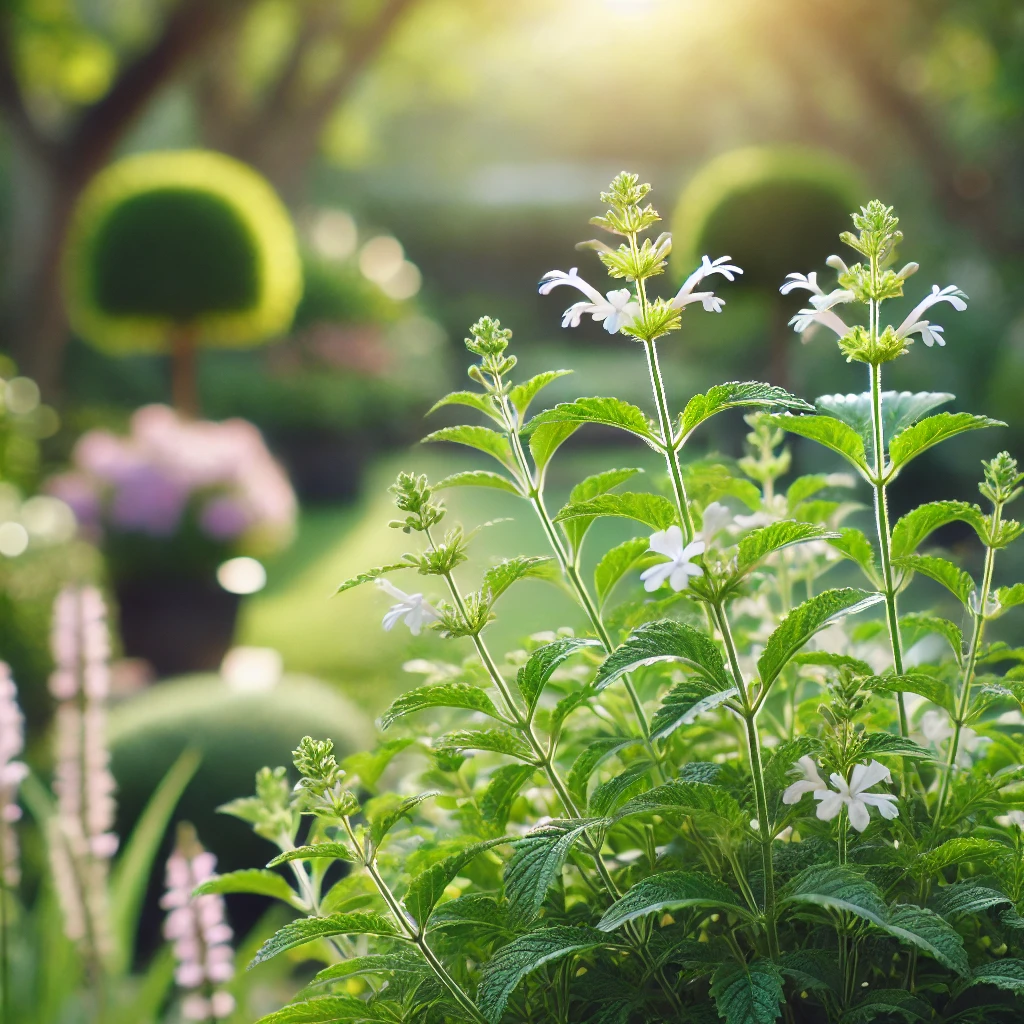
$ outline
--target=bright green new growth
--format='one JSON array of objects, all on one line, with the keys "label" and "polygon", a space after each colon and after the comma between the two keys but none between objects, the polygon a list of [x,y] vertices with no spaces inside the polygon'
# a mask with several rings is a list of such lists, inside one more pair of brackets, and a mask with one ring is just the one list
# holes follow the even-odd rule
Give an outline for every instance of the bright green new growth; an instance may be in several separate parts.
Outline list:
[{"label": "bright green new growth", "polygon": [[[822,300],[797,318],[832,327],[848,355],[851,331],[817,315],[854,301],[870,307],[863,339],[870,389],[860,396],[821,396],[813,405],[768,382],[728,382],[681,402],[670,396],[658,368],[657,343],[692,319],[692,304],[717,313],[723,302],[704,283],[716,273],[731,281],[741,268],[707,257],[672,299],[651,297],[647,284],[663,273],[672,238],[642,238],[658,219],[645,184],[622,173],[602,196],[605,211],[593,221],[617,242],[591,242],[613,285],[607,294],[560,270],[545,275],[542,292],[567,284],[587,296],[564,314],[569,327],[586,314],[644,346],[654,414],[613,397],[585,397],[533,412],[542,392],[569,371],[555,369],[518,382],[509,329],[485,316],[469,329],[472,390],[453,392],[434,407],[469,409],[477,422],[440,428],[425,440],[454,443],[492,459],[437,482],[403,472],[392,489],[402,518],[391,523],[417,543],[401,562],[369,569],[341,584],[341,592],[404,570],[423,592],[407,594],[389,582],[388,629],[400,618],[463,643],[450,659],[414,665],[426,678],[394,701],[378,723],[389,738],[375,751],[336,762],[329,741],[303,740],[294,758],[302,779],[289,797],[290,826],[273,838],[298,885],[285,900],[306,914],[267,941],[254,963],[300,946],[329,965],[268,1023],[342,1021],[613,1022],[726,1020],[726,1024],[916,1020],[1018,1020],[1024,995],[1024,739],[1009,723],[1024,705],[1024,650],[986,637],[989,624],[1024,602],[1024,585],[996,586],[995,558],[1023,529],[1003,514],[1024,480],[1007,452],[984,463],[980,490],[991,509],[955,500],[927,502],[890,524],[886,491],[907,463],[943,440],[997,422],[964,413],[932,412],[952,394],[882,392],[880,371],[887,344],[942,335],[927,321],[881,330],[878,304],[899,295],[910,272],[887,269],[900,238],[893,210],[873,202],[857,213],[849,240],[866,262],[841,269],[839,297],[798,273],[798,284]],[[434,492],[458,485],[496,489],[540,522],[548,551],[511,556],[468,585],[462,577],[474,533],[456,525],[434,536],[446,512]],[[663,459],[663,474],[611,466],[576,483],[559,512],[548,506],[546,471],[570,436],[589,425],[616,428]],[[528,579],[555,583],[574,596],[586,625],[580,636],[553,623],[515,651],[497,652],[488,629],[501,595]],[[684,456],[687,445],[712,415],[745,408],[748,450],[736,463]],[[926,546],[935,531],[954,521],[969,525],[986,554],[981,580]],[[787,431],[822,444],[857,473],[789,475],[793,458],[781,445]],[[592,581],[583,568],[593,522],[609,515],[632,522],[636,535],[599,555]],[[276,773],[257,781],[268,797],[235,805],[264,830],[283,819]],[[876,516],[871,537],[856,526],[858,487],[872,489]],[[901,614],[896,599],[910,586],[934,610]],[[941,301],[964,307],[958,291],[936,289],[914,315]],[[324,894],[324,872],[339,859],[352,870]],[[222,883],[267,892],[267,878]],[[299,848],[298,814],[315,819]],[[355,994],[350,981],[365,971],[367,987]]]}]

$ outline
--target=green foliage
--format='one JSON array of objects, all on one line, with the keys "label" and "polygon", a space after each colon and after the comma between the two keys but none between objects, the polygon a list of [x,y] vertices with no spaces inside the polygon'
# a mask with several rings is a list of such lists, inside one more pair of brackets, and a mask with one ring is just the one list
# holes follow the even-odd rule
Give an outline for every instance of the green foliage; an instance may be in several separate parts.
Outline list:
[{"label": "green foliage", "polygon": [[953,413],[943,412],[929,417],[896,434],[890,442],[889,453],[891,463],[890,478],[912,460],[929,448],[943,441],[968,431],[1006,425],[1003,421],[967,413]]},{"label": "green foliage", "polygon": [[324,917],[309,917],[296,920],[284,926],[262,945],[250,964],[251,968],[289,950],[312,942],[337,936],[360,935],[374,935],[390,937],[396,935],[395,927],[388,918],[376,913],[340,913]]},{"label": "green foliage", "polygon": [[685,444],[695,429],[712,416],[729,409],[743,407],[768,408],[778,407],[800,411],[814,411],[812,406],[781,388],[758,382],[731,382],[711,388],[706,394],[699,394],[690,399],[680,418],[678,432],[673,441],[677,447]]},{"label": "green foliage", "polygon": [[560,404],[549,410],[532,417],[525,426],[525,432],[530,436],[541,426],[556,424],[580,426],[590,424],[617,428],[628,432],[643,440],[652,447],[656,447],[658,442],[646,416],[638,407],[615,398],[579,398],[573,402]]},{"label": "green foliage", "polygon": [[727,1024],[770,1024],[782,1014],[780,1005],[783,1000],[782,976],[778,967],[770,961],[756,959],[748,963],[726,963],[715,972],[710,990],[720,1017],[724,1018]]},{"label": "green foliage", "polygon": [[772,416],[770,422],[787,431],[817,442],[844,458],[847,462],[865,476],[869,474],[866,459],[864,440],[855,430],[839,420],[826,416],[782,414]]},{"label": "green foliage", "polygon": [[705,875],[693,872],[668,871],[637,883],[604,913],[598,925],[601,931],[614,931],[628,922],[658,911],[670,911],[688,908],[718,908],[745,914],[737,896],[723,883]]},{"label": "green foliage", "polygon": [[[604,494],[582,501],[571,501],[562,508],[555,518],[555,522],[572,524],[576,521],[583,521],[587,527],[598,517],[609,516],[633,519],[655,530],[665,530],[675,522],[677,514],[672,503],[662,495],[628,492],[623,494]],[[576,527],[570,527],[574,533]]]}]

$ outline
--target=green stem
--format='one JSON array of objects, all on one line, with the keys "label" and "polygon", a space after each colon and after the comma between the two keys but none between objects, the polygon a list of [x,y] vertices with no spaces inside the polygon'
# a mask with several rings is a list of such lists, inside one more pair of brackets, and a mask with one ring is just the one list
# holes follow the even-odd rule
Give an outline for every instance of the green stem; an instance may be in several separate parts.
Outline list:
[{"label": "green stem", "polygon": [[[894,668],[897,675],[904,674],[903,652],[897,610],[896,592],[891,557],[891,537],[884,472],[884,440],[881,389],[881,366],[871,364],[870,376],[872,407],[872,436],[874,451],[874,463],[873,480],[876,529],[880,552],[888,631],[890,638]],[[909,737],[909,728],[903,693],[899,692],[897,698],[901,737]],[[877,303],[871,302],[871,330],[877,333]]]},{"label": "green stem", "polygon": [[[957,702],[956,711],[953,721],[953,735],[950,740],[946,761],[935,810],[934,821],[938,824],[947,799],[952,775],[954,770],[964,723],[969,707],[971,691],[985,626],[985,610],[991,590],[994,566],[995,548],[988,546],[986,552],[982,582],[978,597],[978,604],[974,613],[972,636],[962,675],[962,686]],[[993,512],[991,528],[993,537],[998,530],[1002,506],[997,505]]]},{"label": "green stem", "polygon": [[770,823],[759,737],[756,721],[757,709],[752,706],[739,664],[737,648],[724,607],[719,603],[714,606],[720,632],[724,642],[734,678],[742,700],[742,711],[749,762],[753,781],[758,819],[758,832],[764,880],[764,917],[770,958],[777,960],[780,955],[777,925],[776,895],[772,851],[773,836]]}]

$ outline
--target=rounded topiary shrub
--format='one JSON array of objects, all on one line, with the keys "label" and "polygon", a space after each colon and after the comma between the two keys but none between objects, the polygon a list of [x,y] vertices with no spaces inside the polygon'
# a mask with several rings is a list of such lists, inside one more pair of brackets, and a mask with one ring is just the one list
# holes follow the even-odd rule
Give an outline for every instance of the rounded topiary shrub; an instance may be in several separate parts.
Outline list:
[{"label": "rounded topiary shrub", "polygon": [[75,215],[66,252],[65,276],[69,313],[74,328],[86,341],[111,354],[169,353],[175,358],[175,394],[180,406],[194,404],[194,352],[199,347],[242,347],[264,342],[288,329],[302,290],[302,272],[293,225],[287,211],[268,183],[252,169],[224,155],[207,151],[151,152],[126,158],[103,170],[86,189]]}]

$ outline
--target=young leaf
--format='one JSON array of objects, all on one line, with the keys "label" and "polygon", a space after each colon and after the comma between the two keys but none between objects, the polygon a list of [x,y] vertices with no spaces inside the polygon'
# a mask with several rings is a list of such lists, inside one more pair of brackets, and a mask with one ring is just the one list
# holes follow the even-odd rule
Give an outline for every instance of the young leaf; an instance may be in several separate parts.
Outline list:
[{"label": "young leaf", "polygon": [[798,477],[791,483],[786,492],[787,509],[790,515],[794,514],[797,507],[822,490],[830,486],[830,478],[824,474],[810,474]]},{"label": "young leaf", "polygon": [[933,850],[924,853],[915,864],[915,868],[922,877],[933,877],[945,868],[962,862],[987,861],[1005,851],[1005,847],[996,840],[966,837],[960,837],[945,841]]},{"label": "young leaf", "polygon": [[373,581],[389,573],[414,567],[408,562],[402,562],[379,567],[366,571],[344,581],[336,588],[335,595],[365,583]]},{"label": "young leaf", "polygon": [[757,662],[763,691],[767,690],[793,655],[819,631],[845,616],[855,614],[884,600],[884,595],[851,588],[842,588],[825,591],[811,598],[790,612],[769,637],[763,653]]},{"label": "young leaf", "polygon": [[518,670],[516,683],[531,716],[544,689],[556,669],[570,657],[584,649],[601,646],[600,640],[575,637],[566,637],[554,641],[539,648],[532,653],[524,666]]},{"label": "young leaf", "polygon": [[433,485],[433,490],[462,486],[475,486],[501,490],[523,497],[523,493],[515,483],[499,473],[483,470],[473,470],[452,474]]},{"label": "young leaf", "polygon": [[520,421],[526,413],[531,402],[541,390],[557,379],[572,374],[572,370],[561,369],[543,372],[516,386],[509,393],[509,400],[519,415]]},{"label": "young leaf", "polygon": [[272,871],[260,869],[245,869],[222,875],[215,875],[195,889],[192,896],[199,896],[208,894],[245,893],[271,897],[295,905],[297,898],[296,893],[282,876]]},{"label": "young leaf", "polygon": [[572,798],[582,805],[586,803],[586,792],[591,775],[602,762],[616,753],[638,742],[637,738],[618,736],[599,736],[589,741],[580,752],[569,771],[566,781]]},{"label": "young leaf", "polygon": [[459,852],[433,864],[410,881],[408,890],[403,899],[404,906],[421,928],[425,927],[434,908],[446,889],[459,874],[478,854],[495,846],[509,841],[505,836],[476,843]]},{"label": "young leaf", "polygon": [[591,795],[587,808],[588,815],[602,817],[610,815],[620,803],[648,787],[648,781],[652,765],[647,759],[630,763],[622,772],[596,787]]},{"label": "young leaf", "polygon": [[775,552],[792,545],[810,540],[823,539],[837,539],[839,535],[818,525],[790,520],[782,520],[754,530],[743,538],[739,543],[737,566],[735,575],[738,580],[758,566],[760,562]]},{"label": "young leaf", "polygon": [[512,805],[522,787],[534,774],[536,770],[532,765],[502,765],[492,773],[480,802],[480,814],[491,830],[503,832],[507,824]]},{"label": "young leaf", "polygon": [[542,474],[548,463],[560,446],[579,428],[580,424],[569,422],[559,422],[542,425],[531,432],[529,436],[529,447],[538,471]]},{"label": "young leaf", "polygon": [[900,518],[892,528],[891,553],[893,558],[900,558],[914,553],[921,543],[935,530],[953,521],[969,523],[982,537],[987,528],[986,519],[979,507],[962,501],[934,501],[920,506]]},{"label": "young leaf", "polygon": [[462,444],[490,455],[507,468],[515,472],[516,464],[509,441],[503,434],[482,426],[470,425],[457,426],[442,428],[427,435],[422,439],[422,443],[440,442],[444,441]]},{"label": "young leaf", "polygon": [[427,411],[428,416],[440,408],[450,405],[459,405],[473,408],[483,413],[498,424],[503,426],[503,419],[494,398],[489,395],[470,391],[457,391],[449,394],[439,400]]},{"label": "young leaf", "polygon": [[778,407],[800,411],[813,411],[813,406],[782,388],[759,382],[728,382],[713,387],[705,394],[694,395],[689,401],[680,418],[679,429],[674,440],[675,447],[682,447],[697,427],[712,416],[729,409],[743,407],[756,407],[767,408]]},{"label": "young leaf", "polygon": [[881,676],[868,680],[867,685],[870,689],[890,693],[907,692],[917,694],[953,714],[953,700],[950,687],[939,679],[921,672],[911,672],[903,675]]},{"label": "young leaf", "polygon": [[718,968],[712,978],[710,992],[720,1017],[725,1019],[726,1024],[771,1024],[781,1015],[783,998],[783,981],[779,967],[770,960],[756,959],[748,963],[729,962]]},{"label": "young leaf", "polygon": [[596,517],[607,516],[629,518],[640,522],[654,530],[664,530],[676,522],[677,516],[675,506],[669,499],[657,494],[627,492],[623,494],[605,494],[580,502],[570,502],[561,509],[555,518],[556,522],[564,523],[577,519],[585,519],[587,527]]},{"label": "young leaf", "polygon": [[504,729],[487,729],[485,730],[456,730],[438,737],[434,742],[435,749],[449,755],[469,750],[484,750],[508,755],[523,761],[530,761],[533,756],[532,750],[516,734]]},{"label": "young leaf", "polygon": [[525,926],[537,916],[548,889],[558,874],[572,846],[584,836],[588,828],[603,826],[607,822],[602,818],[554,820],[534,829],[516,843],[513,854],[504,871],[505,891],[508,902],[508,915],[510,922]]},{"label": "young leaf", "polygon": [[845,556],[858,564],[870,582],[877,587],[882,587],[882,582],[875,562],[874,551],[872,545],[863,532],[858,529],[850,527],[844,527],[839,530],[839,536],[831,538],[827,541],[831,546]]},{"label": "young leaf", "polygon": [[957,931],[937,914],[928,909],[908,904],[894,906],[884,927],[886,931],[905,942],[925,951],[945,966],[963,977],[970,976],[971,972],[962,937]]},{"label": "young leaf", "polygon": [[977,429],[1007,425],[1001,421],[982,416],[962,412],[958,413],[942,412],[927,418],[893,436],[889,446],[890,469],[888,479],[892,479],[898,470],[929,448],[958,434]]},{"label": "young leaf", "polygon": [[336,859],[355,863],[356,857],[347,845],[337,842],[325,842],[300,847],[284,852],[275,857],[268,863],[267,867],[275,867],[281,864],[296,861],[320,859]]},{"label": "young leaf", "polygon": [[553,559],[549,556],[515,556],[486,569],[481,585],[481,592],[490,595],[491,604],[515,583],[525,578],[549,578]]},{"label": "young leaf", "polygon": [[642,570],[659,557],[651,554],[648,538],[631,538],[612,548],[602,557],[595,569],[594,574],[595,587],[599,605],[603,607],[616,584],[629,572]]},{"label": "young leaf", "polygon": [[[577,504],[607,493],[643,470],[636,468],[610,470],[588,477],[575,486],[570,493],[569,504]],[[562,523],[573,552],[578,552],[585,536],[595,517],[577,517]]]},{"label": "young leaf", "polygon": [[717,707],[738,693],[736,686],[725,690],[717,690],[717,685],[700,678],[691,678],[675,685],[669,690],[651,721],[651,736],[655,739],[665,738],[682,725],[690,724],[701,714]]},{"label": "young leaf", "polygon": [[882,732],[876,732],[868,735],[861,741],[860,754],[864,757],[882,757],[887,756],[930,760],[934,758],[933,752],[911,740],[892,733]]},{"label": "young leaf", "polygon": [[970,575],[945,559],[933,556],[908,555],[894,560],[894,565],[906,573],[918,573],[928,577],[946,587],[963,605],[968,606],[975,589],[974,581]]},{"label": "young leaf", "polygon": [[380,718],[380,729],[386,730],[402,717],[421,710],[433,708],[455,708],[481,712],[495,719],[504,720],[504,718],[484,691],[475,686],[462,683],[443,683],[438,685],[419,687],[407,692],[395,700]]},{"label": "young leaf", "polygon": [[413,737],[404,737],[377,744],[375,749],[368,751],[361,751],[348,757],[342,762],[342,766],[348,773],[357,775],[364,786],[373,789],[390,762],[399,754],[417,742]]},{"label": "young leaf", "polygon": [[999,604],[997,615],[1000,615],[1011,608],[1024,604],[1024,584],[1017,583],[1011,586],[1000,587],[996,589],[995,596]]},{"label": "young leaf", "polygon": [[643,411],[635,406],[615,398],[592,397],[577,399],[573,402],[560,404],[533,417],[525,426],[524,433],[531,434],[540,426],[554,423],[580,425],[589,423],[621,429],[640,437],[653,448],[659,448],[659,444]]},{"label": "young leaf", "polygon": [[665,871],[638,882],[608,908],[597,925],[601,931],[613,931],[628,922],[651,913],[691,907],[709,907],[722,908],[748,917],[747,912],[735,894],[721,881],[698,872]]},{"label": "young leaf", "polygon": [[281,928],[262,945],[249,965],[249,969],[272,958],[281,953],[312,941],[338,935],[368,934],[391,937],[397,936],[395,927],[388,918],[376,913],[342,913],[324,917],[307,917],[290,922]]},{"label": "young leaf", "polygon": [[976,914],[983,910],[998,906],[1012,905],[1012,901],[1003,893],[989,887],[967,883],[956,883],[940,887],[935,893],[930,901],[931,909],[945,918],[956,917],[965,914]]},{"label": "young leaf", "polygon": [[722,656],[716,645],[703,633],[687,625],[669,619],[645,624],[632,631],[624,643],[609,655],[599,670],[595,682],[597,688],[602,689],[621,677],[639,667],[665,661],[680,662],[695,670],[715,686],[716,692],[730,689],[735,682],[726,671]]},{"label": "young leaf", "polygon": [[900,618],[900,628],[908,633],[923,635],[930,633],[935,633],[945,638],[949,644],[957,661],[962,659],[963,638],[961,630],[953,623],[946,619],[922,614],[908,614]]},{"label": "young leaf", "polygon": [[791,414],[769,416],[769,422],[787,431],[817,442],[837,453],[845,459],[865,477],[870,479],[870,472],[867,466],[864,442],[862,438],[853,428],[842,422],[829,416],[813,415],[795,416]]},{"label": "young leaf", "polygon": [[436,792],[427,792],[402,799],[393,793],[376,799],[364,810],[370,826],[370,834],[372,846],[377,849],[388,834],[402,818],[408,817],[419,804],[438,795]]},{"label": "young leaf", "polygon": [[558,960],[573,953],[588,951],[608,943],[607,935],[593,929],[560,925],[529,933],[498,949],[483,969],[478,990],[478,1005],[483,1014],[491,1024],[498,1024],[504,1014],[510,996],[524,977],[544,964]]}]

